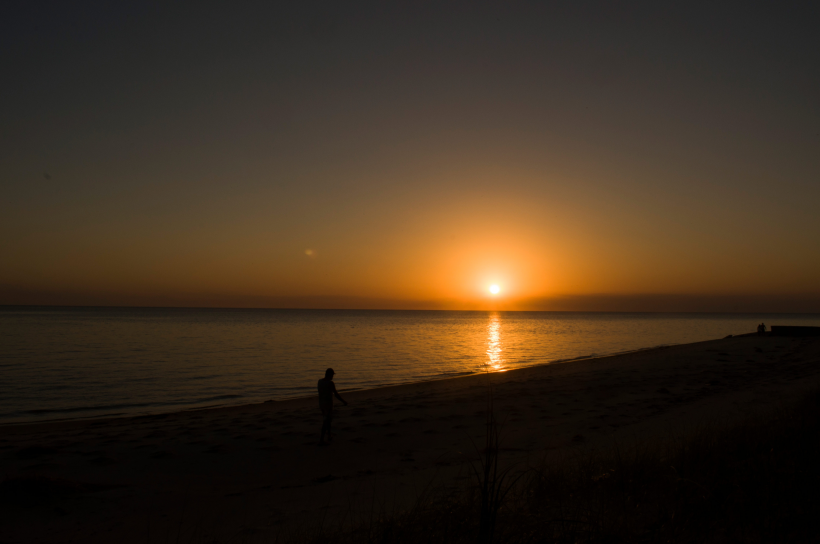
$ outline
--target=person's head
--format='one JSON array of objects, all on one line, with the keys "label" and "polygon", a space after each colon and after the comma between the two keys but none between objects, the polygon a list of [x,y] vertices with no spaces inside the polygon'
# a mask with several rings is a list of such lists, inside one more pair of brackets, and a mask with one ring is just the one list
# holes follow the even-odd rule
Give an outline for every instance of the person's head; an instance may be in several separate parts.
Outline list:
[{"label": "person's head", "polygon": [[325,378],[328,379],[332,379],[335,373],[333,369],[332,368],[328,368],[325,373]]}]

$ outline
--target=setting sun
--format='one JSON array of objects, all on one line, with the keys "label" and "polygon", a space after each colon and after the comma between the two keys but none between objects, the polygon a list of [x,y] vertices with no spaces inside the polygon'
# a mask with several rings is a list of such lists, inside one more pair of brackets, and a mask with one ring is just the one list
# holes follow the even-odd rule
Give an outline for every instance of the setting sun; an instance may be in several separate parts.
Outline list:
[{"label": "setting sun", "polygon": [[489,288],[490,293],[494,294],[498,294],[500,291],[500,287],[497,285],[491,285]]}]

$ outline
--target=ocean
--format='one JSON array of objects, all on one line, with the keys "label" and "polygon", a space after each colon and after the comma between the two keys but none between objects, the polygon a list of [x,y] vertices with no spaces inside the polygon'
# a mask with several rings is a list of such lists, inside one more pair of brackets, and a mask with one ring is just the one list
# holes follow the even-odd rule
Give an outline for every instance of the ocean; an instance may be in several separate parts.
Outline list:
[{"label": "ocean", "polygon": [[820,325],[820,315],[518,312],[116,308],[0,307],[0,424],[51,420],[155,413],[210,406],[252,403],[312,395],[326,368],[333,367],[340,392],[488,371],[502,371],[531,365],[565,363],[580,359],[660,346],[707,340],[756,331],[756,325]]}]

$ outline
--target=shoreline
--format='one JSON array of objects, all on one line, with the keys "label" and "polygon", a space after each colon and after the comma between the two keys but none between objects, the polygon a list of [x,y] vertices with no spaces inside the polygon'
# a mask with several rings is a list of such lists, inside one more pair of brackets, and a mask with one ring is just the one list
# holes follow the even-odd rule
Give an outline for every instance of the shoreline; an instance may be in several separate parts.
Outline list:
[{"label": "shoreline", "polygon": [[[483,370],[489,324],[482,318],[441,318],[448,327],[438,327],[439,320],[395,316],[395,320],[322,318],[322,337],[313,345],[301,337],[315,325],[315,319],[291,321],[283,318],[252,318],[249,336],[223,334],[233,318],[198,316],[190,335],[175,327],[186,322],[154,315],[127,314],[123,320],[103,313],[93,318],[48,319],[42,323],[58,332],[77,329],[76,348],[62,356],[57,335],[45,335],[40,343],[34,333],[40,318],[9,322],[21,333],[0,354],[9,356],[7,372],[11,387],[0,407],[0,425],[138,416],[186,410],[296,399],[313,394],[314,380],[329,366],[345,372],[340,377],[351,390],[442,379]],[[502,319],[499,357],[492,360],[513,368],[560,363],[723,337],[731,333],[753,330],[752,315],[727,318],[721,315],[663,317],[640,313],[628,318],[615,318],[593,311],[589,317],[511,320],[509,330]],[[122,350],[116,336],[132,330],[141,331],[129,337],[134,349]],[[470,330],[469,341],[451,333]],[[100,339],[84,336],[86,330],[99,332]],[[161,340],[153,342],[147,333],[156,333]],[[297,337],[282,335],[293,327]],[[395,338],[388,335],[396,326],[400,332]],[[203,335],[209,331],[216,332],[212,340]],[[258,336],[270,327],[274,333]],[[799,323],[816,324],[810,318]],[[140,327],[129,324],[136,318]],[[786,324],[798,321],[781,319]]]},{"label": "shoreline", "polygon": [[[259,402],[247,402],[235,404],[221,404],[187,408],[175,410],[161,410],[146,412],[108,414],[32,421],[0,422],[0,434],[6,428],[11,428],[23,426],[48,425],[75,422],[89,422],[163,416],[182,413],[256,406],[273,403],[282,403],[315,399],[315,395],[310,395],[278,399],[270,399]],[[533,364],[492,372],[490,374],[499,374],[546,366],[568,364],[601,359],[607,359],[631,354],[664,349],[677,346],[695,345],[716,340],[716,339],[680,344],[665,344],[599,355],[596,354]],[[390,384],[382,384],[375,387],[348,389],[340,389],[340,393],[348,394],[381,390],[387,388],[406,386],[486,375],[483,371],[464,372],[454,376],[439,376],[428,379]],[[754,335],[754,332],[731,336],[738,337]]]}]

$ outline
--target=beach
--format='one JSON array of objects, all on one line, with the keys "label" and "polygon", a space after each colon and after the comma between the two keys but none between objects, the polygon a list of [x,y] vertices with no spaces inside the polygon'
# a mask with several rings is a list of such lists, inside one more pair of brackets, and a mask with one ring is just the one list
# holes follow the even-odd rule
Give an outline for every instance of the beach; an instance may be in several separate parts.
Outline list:
[{"label": "beach", "polygon": [[0,465],[2,469],[0,542],[220,542],[241,536],[241,541],[264,541],[299,527],[325,523],[345,524],[376,512],[406,507],[432,485],[457,486],[470,481],[469,463],[475,460],[484,438],[488,392],[492,392],[496,417],[501,427],[501,464],[518,469],[544,462],[560,462],[580,452],[679,437],[696,429],[766,415],[820,383],[820,339],[745,336],[665,347],[612,356],[345,393],[344,371],[337,368],[336,385],[349,406],[336,405],[333,444],[317,447],[321,422],[317,399],[310,398],[146,416],[0,426]]}]

